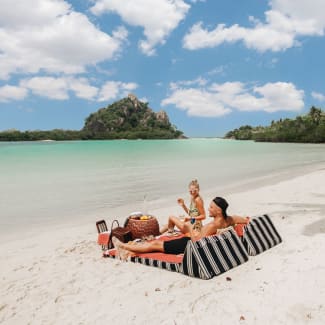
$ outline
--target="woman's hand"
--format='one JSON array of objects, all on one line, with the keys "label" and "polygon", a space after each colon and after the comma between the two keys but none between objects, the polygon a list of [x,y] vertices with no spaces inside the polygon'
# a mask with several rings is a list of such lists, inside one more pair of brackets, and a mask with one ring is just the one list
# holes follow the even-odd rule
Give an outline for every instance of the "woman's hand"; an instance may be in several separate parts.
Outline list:
[{"label": "woman's hand", "polygon": [[185,222],[187,222],[191,220],[191,217],[189,216],[185,216],[184,221]]},{"label": "woman's hand", "polygon": [[178,198],[177,201],[178,204],[183,207],[184,205],[184,200],[182,198]]},{"label": "woman's hand", "polygon": [[184,211],[188,214],[188,212],[189,212],[187,207],[186,206],[184,202],[184,199],[180,198],[178,198],[177,201],[178,204],[182,207]]}]

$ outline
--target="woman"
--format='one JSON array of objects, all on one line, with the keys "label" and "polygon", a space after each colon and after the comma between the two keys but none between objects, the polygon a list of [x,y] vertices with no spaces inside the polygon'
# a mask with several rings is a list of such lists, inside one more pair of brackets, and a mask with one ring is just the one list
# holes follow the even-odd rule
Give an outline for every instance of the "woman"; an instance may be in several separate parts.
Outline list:
[{"label": "woman", "polygon": [[206,217],[203,200],[200,195],[199,192],[200,189],[198,181],[195,179],[190,182],[189,187],[189,192],[191,196],[190,206],[188,208],[185,204],[184,199],[180,198],[177,201],[179,205],[183,208],[187,215],[182,219],[174,216],[170,216],[168,220],[168,224],[163,227],[160,232],[162,233],[167,230],[172,233],[175,225],[182,233],[190,233],[193,229],[200,230],[202,227],[202,222]]}]

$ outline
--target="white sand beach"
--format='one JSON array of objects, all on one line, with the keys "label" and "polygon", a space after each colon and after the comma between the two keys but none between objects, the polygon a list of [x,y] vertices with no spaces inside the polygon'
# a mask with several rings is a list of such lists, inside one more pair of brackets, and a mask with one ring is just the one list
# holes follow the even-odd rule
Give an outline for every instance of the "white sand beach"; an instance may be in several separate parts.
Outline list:
[{"label": "white sand beach", "polygon": [[[91,224],[64,228],[48,229],[37,235],[27,238],[18,233],[16,240],[1,243],[0,250],[1,267],[0,323],[7,324],[296,324],[325,324],[325,261],[324,257],[325,235],[325,166],[317,170],[270,184],[261,184],[246,191],[231,194],[226,197],[230,205],[229,213],[253,216],[268,213],[283,239],[283,243],[255,257],[250,257],[248,262],[210,280],[202,280],[188,277],[181,274],[133,263],[101,258],[101,248],[97,244],[96,220]],[[174,207],[150,210],[162,223]],[[218,193],[204,196],[206,207],[211,199]]]}]

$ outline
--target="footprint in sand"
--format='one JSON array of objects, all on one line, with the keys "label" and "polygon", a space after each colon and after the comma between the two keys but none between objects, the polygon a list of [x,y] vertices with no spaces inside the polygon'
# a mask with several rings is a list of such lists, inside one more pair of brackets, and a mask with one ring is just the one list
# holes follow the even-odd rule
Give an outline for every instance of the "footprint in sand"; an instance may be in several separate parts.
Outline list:
[{"label": "footprint in sand", "polygon": [[27,294],[25,293],[24,295],[17,298],[16,301],[16,302],[20,302],[22,300],[26,298]]},{"label": "footprint in sand", "polygon": [[1,311],[7,307],[9,305],[5,304],[0,306],[0,311]]}]

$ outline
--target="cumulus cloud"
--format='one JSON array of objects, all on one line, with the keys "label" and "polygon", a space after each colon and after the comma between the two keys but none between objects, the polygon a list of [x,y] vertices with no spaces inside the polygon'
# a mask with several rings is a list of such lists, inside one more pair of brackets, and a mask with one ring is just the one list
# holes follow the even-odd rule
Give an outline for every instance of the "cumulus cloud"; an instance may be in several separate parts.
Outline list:
[{"label": "cumulus cloud", "polygon": [[191,88],[187,89],[181,88],[177,90],[174,90],[172,94],[167,98],[162,101],[161,105],[164,106],[172,104],[178,108],[187,112],[189,116],[210,117],[217,117],[225,115],[231,112],[231,110],[218,101],[216,94],[203,89],[199,89]]},{"label": "cumulus cloud", "polygon": [[190,116],[211,117],[219,117],[228,114],[233,110],[246,111],[264,111],[268,112],[285,111],[298,111],[302,109],[304,105],[303,99],[304,93],[302,90],[298,90],[292,83],[279,82],[273,83],[268,83],[264,85],[251,88],[245,84],[240,82],[228,82],[221,84],[214,83],[210,86],[195,88],[191,87],[187,88],[183,87],[176,88],[175,84],[171,85],[171,94],[161,102],[162,106],[169,105],[174,105],[179,109],[186,111]]},{"label": "cumulus cloud", "polygon": [[[139,86],[135,83],[126,83],[118,81],[109,81],[99,88],[90,84],[88,79],[84,78],[66,77],[34,77],[32,78],[20,80],[20,87],[16,88],[27,90],[38,96],[56,100],[69,100],[71,92],[75,96],[79,98],[100,102],[107,101],[120,97],[124,97]],[[9,96],[5,97],[3,94],[3,98],[9,98],[6,100],[10,100]]]},{"label": "cumulus cloud", "polygon": [[9,85],[6,85],[1,87],[0,88],[0,102],[8,102],[14,100],[23,100],[28,94],[27,88]]},{"label": "cumulus cloud", "polygon": [[151,55],[155,54],[155,47],[159,44],[165,44],[166,39],[184,18],[190,7],[190,6],[181,0],[122,0],[98,0],[91,9],[92,13],[96,15],[101,15],[108,12],[112,12],[116,13],[128,24],[132,26],[138,26],[143,27],[145,39],[139,41],[139,47],[142,52],[147,55]]},{"label": "cumulus cloud", "polygon": [[69,98],[68,93],[67,84],[66,80],[62,78],[44,77],[33,77],[35,78],[28,79],[21,81],[20,85],[31,90],[33,94],[43,97],[60,100],[64,100]]},{"label": "cumulus cloud", "polygon": [[311,94],[313,98],[319,101],[320,102],[324,102],[325,100],[325,95],[318,92],[312,92]]},{"label": "cumulus cloud", "polygon": [[9,0],[2,0],[0,15],[1,26],[0,33],[0,79],[8,79],[12,73],[36,73],[43,71],[58,73],[59,72],[70,74],[84,72],[87,65],[92,65],[105,60],[114,58],[119,52],[127,36],[125,28],[120,27],[110,35],[103,32],[93,25],[85,15],[72,10],[71,6],[63,0],[35,0],[31,3],[23,0],[17,0],[14,4]]},{"label": "cumulus cloud", "polygon": [[262,52],[270,50],[275,52],[285,50],[299,44],[299,36],[323,36],[325,29],[325,5],[323,0],[311,0],[307,2],[303,0],[270,0],[271,10],[265,12],[265,22],[262,22],[254,17],[249,17],[249,22],[253,24],[253,27],[244,27],[236,24],[228,27],[224,24],[218,24],[215,29],[209,30],[203,26],[203,22],[199,22],[193,25],[190,30],[185,36],[183,40],[183,47],[192,50],[203,48],[215,47],[223,43],[232,43],[240,41],[244,42],[247,48],[251,48]]},{"label": "cumulus cloud", "polygon": [[122,96],[120,97],[125,97],[128,93],[136,89],[139,86],[135,83],[125,83],[118,81],[111,81],[107,82],[101,87],[98,98],[98,101],[108,101],[116,98]]},{"label": "cumulus cloud", "polygon": [[93,86],[89,84],[89,82],[86,78],[64,77],[60,77],[56,78],[52,77],[34,77],[29,79],[25,79],[20,82],[20,85],[32,91],[33,94],[39,96],[57,100],[65,100],[70,97],[69,92],[73,92],[76,97],[89,100],[96,100],[98,93],[98,88]]},{"label": "cumulus cloud", "polygon": [[69,78],[68,81],[69,85],[69,89],[74,92],[76,97],[89,100],[95,100],[97,96],[99,91],[97,87],[91,86],[86,78]]}]

